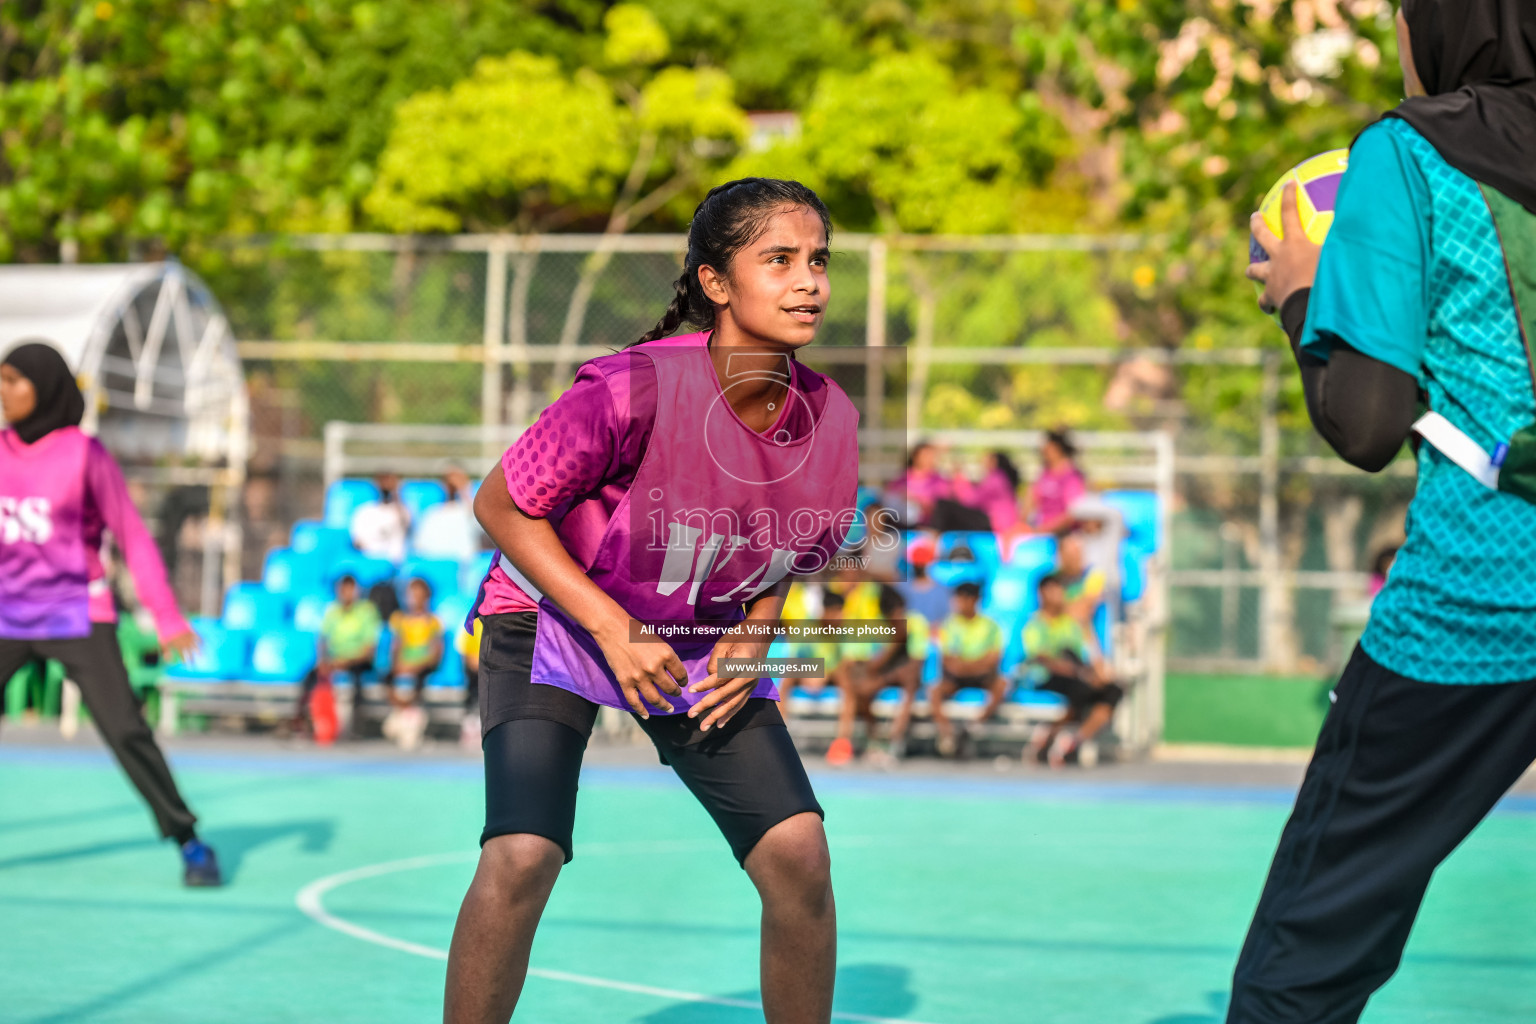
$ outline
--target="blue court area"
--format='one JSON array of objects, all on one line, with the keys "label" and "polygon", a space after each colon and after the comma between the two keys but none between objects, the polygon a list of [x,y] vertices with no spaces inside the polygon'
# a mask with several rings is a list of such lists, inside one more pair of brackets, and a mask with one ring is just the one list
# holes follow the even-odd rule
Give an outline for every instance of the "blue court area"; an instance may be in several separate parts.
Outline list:
[{"label": "blue court area", "polygon": [[[107,757],[88,742],[66,747],[13,734],[0,746],[0,1019],[15,1024],[78,1022],[418,1022],[439,1019],[444,953],[474,858],[482,797],[476,762],[450,752],[406,758],[368,747],[326,752],[261,743],[176,745],[171,757],[233,882],[221,891],[183,891],[172,849],[153,841],[147,815]],[[1152,766],[1070,777],[1023,770],[917,768],[885,774],[817,773],[833,848],[841,930],[837,1020],[958,1024],[1220,1024],[1230,970],[1291,798],[1287,771],[1257,785],[1197,783]],[[669,773],[633,748],[596,750],[584,778],[575,861],[567,867],[545,917],[519,1019],[550,1024],[734,1024],[758,1019],[756,898],[705,815]],[[1535,1017],[1536,800],[1513,796],[1440,871],[1400,973],[1365,1017],[1376,1024],[1511,1024]],[[1243,777],[1213,766],[1211,779]]]}]

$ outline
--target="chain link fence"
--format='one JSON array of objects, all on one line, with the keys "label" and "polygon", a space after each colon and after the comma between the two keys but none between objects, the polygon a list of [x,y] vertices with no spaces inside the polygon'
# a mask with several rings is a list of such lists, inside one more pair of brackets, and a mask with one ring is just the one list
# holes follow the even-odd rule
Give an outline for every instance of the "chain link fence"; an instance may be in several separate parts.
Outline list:
[{"label": "chain link fence", "polygon": [[[1372,477],[1350,469],[1326,452],[1296,410],[1280,336],[1272,349],[1226,348],[1208,337],[1176,351],[1137,345],[1143,259],[1135,238],[1054,236],[960,238],[840,236],[834,243],[828,318],[817,348],[902,347],[907,358],[855,377],[863,423],[905,428],[911,437],[942,430],[1014,431],[1063,426],[1085,430],[1167,431],[1173,437],[1176,471],[1169,549],[1168,658],[1171,669],[1321,673],[1339,658],[1340,635],[1365,597],[1374,552],[1399,539],[1413,481],[1409,462]],[[211,254],[197,268],[220,298],[242,349],[252,403],[252,458],[244,511],[245,575],[255,577],[266,549],[283,544],[294,519],[319,515],[322,499],[326,422],[512,426],[525,423],[566,386],[580,361],[624,347],[650,328],[670,300],[685,241],[678,236],[323,236],[246,244]],[[495,455],[484,455],[468,472],[484,473]],[[1028,475],[1034,453],[1014,451]],[[974,461],[978,451],[955,452],[956,462]],[[887,464],[866,475],[888,475],[899,468]]]}]

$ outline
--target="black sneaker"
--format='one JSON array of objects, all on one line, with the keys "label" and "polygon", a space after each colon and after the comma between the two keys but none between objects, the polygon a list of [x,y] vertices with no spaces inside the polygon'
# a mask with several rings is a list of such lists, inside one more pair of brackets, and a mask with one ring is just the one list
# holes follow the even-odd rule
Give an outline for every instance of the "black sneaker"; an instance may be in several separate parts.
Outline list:
[{"label": "black sneaker", "polygon": [[214,849],[198,839],[194,838],[181,846],[181,854],[184,865],[184,884],[188,887],[217,887],[224,884]]}]

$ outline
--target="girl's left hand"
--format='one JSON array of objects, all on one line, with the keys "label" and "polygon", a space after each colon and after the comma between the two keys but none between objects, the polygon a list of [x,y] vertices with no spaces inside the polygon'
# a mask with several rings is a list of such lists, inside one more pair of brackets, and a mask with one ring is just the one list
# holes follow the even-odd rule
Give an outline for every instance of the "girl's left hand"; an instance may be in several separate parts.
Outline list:
[{"label": "girl's left hand", "polygon": [[1276,237],[1259,213],[1253,213],[1250,223],[1253,236],[1269,256],[1269,260],[1250,264],[1245,276],[1266,286],[1258,303],[1264,312],[1274,314],[1295,291],[1313,286],[1322,247],[1308,238],[1300,219],[1296,182],[1290,182],[1284,188],[1281,204],[1282,238]]},{"label": "girl's left hand", "polygon": [[722,726],[741,709],[750,697],[760,676],[720,678],[718,671],[720,659],[759,659],[766,655],[770,644],[755,640],[742,640],[727,634],[718,641],[713,650],[708,665],[709,676],[687,687],[690,693],[711,691],[688,711],[689,717],[696,719],[705,716],[700,724],[701,731],[707,731],[713,727]]},{"label": "girl's left hand", "polygon": [[168,656],[175,654],[179,662],[185,662],[193,656],[201,647],[201,639],[195,631],[188,630],[162,642],[161,646],[163,655]]}]

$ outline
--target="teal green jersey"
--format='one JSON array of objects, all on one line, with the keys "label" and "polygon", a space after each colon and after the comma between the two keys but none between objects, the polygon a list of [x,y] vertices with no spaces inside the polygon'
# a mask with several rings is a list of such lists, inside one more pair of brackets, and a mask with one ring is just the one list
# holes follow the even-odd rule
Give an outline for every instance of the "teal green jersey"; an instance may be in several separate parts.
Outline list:
[{"label": "teal green jersey", "polygon": [[[1488,207],[1475,181],[1453,167],[1407,122],[1391,117],[1367,129],[1357,140],[1337,198],[1336,217],[1321,256],[1302,345],[1323,359],[1337,340],[1415,376],[1428,393],[1430,406],[1488,451],[1536,418],[1536,399],[1498,236]],[[1361,645],[1374,660],[1403,676],[1436,683],[1496,683],[1536,678],[1536,504],[1488,488],[1427,444],[1420,446],[1417,490],[1408,512],[1406,538],[1384,589],[1376,598]]]}]

